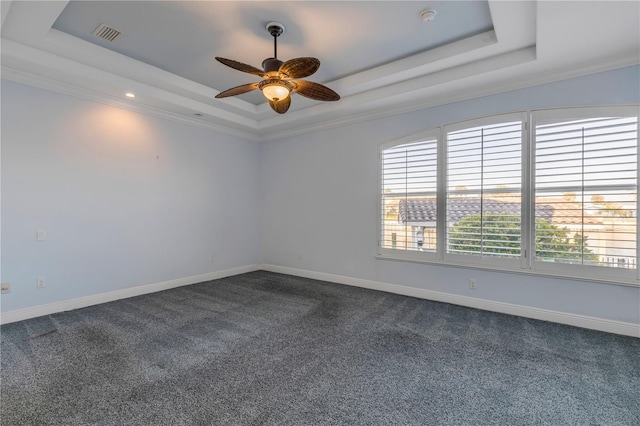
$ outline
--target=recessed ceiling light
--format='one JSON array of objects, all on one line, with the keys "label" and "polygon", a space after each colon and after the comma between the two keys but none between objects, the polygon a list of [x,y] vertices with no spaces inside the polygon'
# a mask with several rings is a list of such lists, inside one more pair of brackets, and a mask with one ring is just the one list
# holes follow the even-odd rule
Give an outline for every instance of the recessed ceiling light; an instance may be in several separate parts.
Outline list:
[{"label": "recessed ceiling light", "polygon": [[134,93],[128,92],[124,95],[130,98],[134,98],[137,96]]}]

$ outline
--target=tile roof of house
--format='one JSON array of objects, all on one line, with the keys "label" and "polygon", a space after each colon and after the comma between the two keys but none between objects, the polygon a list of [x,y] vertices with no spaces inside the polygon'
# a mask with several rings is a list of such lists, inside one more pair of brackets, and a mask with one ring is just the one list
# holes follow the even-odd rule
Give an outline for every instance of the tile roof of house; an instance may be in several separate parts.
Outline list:
[{"label": "tile roof of house", "polygon": [[543,199],[538,198],[536,202],[546,204],[553,208],[553,214],[550,221],[555,224],[562,224],[567,225],[584,223],[585,225],[592,224],[603,224],[603,219],[599,215],[583,211],[583,207],[580,202],[562,201],[553,198]]},{"label": "tile roof of house", "polygon": [[[476,215],[481,213],[481,207],[485,212],[496,213],[506,213],[519,214],[521,203],[507,201],[494,199],[486,199],[481,203],[481,198],[452,198],[448,200],[448,211],[449,221],[454,222],[458,222],[461,218],[472,215]],[[436,222],[436,199],[417,198],[411,199],[400,200],[398,219],[400,223],[415,222]],[[536,216],[546,219],[551,219],[554,215],[555,207],[549,204],[538,204],[536,207]]]}]

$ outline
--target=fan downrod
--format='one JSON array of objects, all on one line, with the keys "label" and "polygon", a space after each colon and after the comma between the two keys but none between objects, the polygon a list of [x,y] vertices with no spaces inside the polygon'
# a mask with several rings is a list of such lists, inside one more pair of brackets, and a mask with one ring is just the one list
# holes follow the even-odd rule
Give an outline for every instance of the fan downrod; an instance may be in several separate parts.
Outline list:
[{"label": "fan downrod", "polygon": [[276,22],[269,22],[266,26],[267,31],[273,36],[274,40],[274,54],[273,58],[268,58],[263,61],[262,65],[265,72],[273,72],[278,71],[283,62],[277,59],[277,39],[280,35],[284,33],[285,29],[284,25],[280,23]]}]

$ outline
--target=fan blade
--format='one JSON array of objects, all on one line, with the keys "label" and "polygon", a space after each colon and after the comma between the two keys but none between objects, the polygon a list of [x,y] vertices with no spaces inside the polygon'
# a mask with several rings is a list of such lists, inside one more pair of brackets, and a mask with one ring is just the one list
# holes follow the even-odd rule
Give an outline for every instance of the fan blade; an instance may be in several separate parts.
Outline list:
[{"label": "fan blade", "polygon": [[284,114],[289,109],[291,101],[291,98],[292,97],[288,96],[284,99],[279,101],[273,101],[269,100],[269,103],[272,109],[276,112],[280,114]]},{"label": "fan blade", "polygon": [[311,57],[303,57],[299,58],[295,58],[287,61],[279,67],[279,73],[286,74],[287,78],[295,79],[309,76],[315,73],[320,66],[320,62],[318,59]]},{"label": "fan blade", "polygon": [[323,101],[336,101],[340,99],[340,95],[335,92],[331,89],[321,84],[313,82],[302,80],[298,80],[294,82],[298,85],[293,91],[305,97],[316,100]]},{"label": "fan blade", "polygon": [[251,83],[235,87],[224,91],[215,96],[215,98],[223,98],[238,95],[249,92],[258,88],[259,83]]},{"label": "fan blade", "polygon": [[265,73],[264,71],[255,67],[236,61],[219,57],[214,58],[225,65],[237,70],[254,75],[258,76],[263,77]]}]

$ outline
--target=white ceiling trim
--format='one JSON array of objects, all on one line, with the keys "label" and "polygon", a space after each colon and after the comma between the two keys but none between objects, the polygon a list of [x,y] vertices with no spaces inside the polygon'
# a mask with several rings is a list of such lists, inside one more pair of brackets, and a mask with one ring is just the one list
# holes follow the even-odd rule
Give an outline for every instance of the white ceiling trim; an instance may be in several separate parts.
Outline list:
[{"label": "white ceiling trim", "polygon": [[0,26],[3,26],[5,22],[6,17],[8,16],[8,12],[12,2],[12,0],[3,0],[5,1],[0,1]]},{"label": "white ceiling trim", "polygon": [[189,125],[212,130],[225,134],[242,138],[250,141],[259,142],[263,138],[257,133],[252,133],[245,130],[231,128],[227,123],[221,125],[189,117],[182,114],[174,113],[161,108],[156,108],[149,105],[141,104],[133,104],[119,97],[115,97],[107,94],[79,87],[77,85],[64,83],[58,80],[48,79],[44,77],[27,73],[21,70],[16,70],[3,65],[0,69],[3,79],[16,82],[91,101],[137,112],[152,116],[170,120]]},{"label": "white ceiling trim", "polygon": [[147,96],[147,100],[154,100],[169,102],[173,105],[183,108],[187,111],[197,111],[208,114],[222,122],[234,123],[250,129],[257,129],[257,122],[253,120],[192,99],[175,93],[162,88],[138,81],[98,68],[71,60],[63,57],[7,40],[2,41],[2,66],[6,69],[12,69],[16,72],[26,69],[38,70],[38,74],[25,72],[30,75],[43,77],[50,80],[56,80],[97,94],[102,92],[104,96],[111,96],[109,90],[122,94],[127,90],[134,91],[141,97]]},{"label": "white ceiling trim", "polygon": [[459,102],[555,82],[611,70],[637,64],[637,60],[630,59],[626,54],[618,57],[613,57],[602,63],[596,64],[590,63],[579,69],[572,67],[560,71],[556,74],[537,74],[524,78],[512,78],[495,81],[488,79],[477,85],[477,80],[469,87],[462,88],[455,82],[445,83],[438,87],[438,92],[431,96],[418,96],[413,100],[406,99],[394,107],[384,109],[380,108],[372,110],[314,124],[310,123],[297,128],[285,126],[281,129],[275,126],[261,136],[260,141],[276,140],[329,129],[406,113],[413,112],[452,103]]},{"label": "white ceiling trim", "polygon": [[[2,78],[76,97],[131,110],[199,127],[213,130],[252,141],[266,141],[295,136],[311,131],[320,131],[339,126],[343,126],[447,104],[534,86],[638,64],[639,59],[631,55],[619,55],[597,63],[589,63],[579,67],[571,67],[548,74],[535,74],[526,78],[503,79],[496,82],[479,85],[472,82],[469,87],[455,87],[457,83],[451,82],[441,84],[438,93],[434,96],[424,96],[414,94],[414,99],[396,97],[396,105],[392,107],[375,105],[378,109],[359,112],[355,109],[347,115],[341,112],[331,119],[320,122],[312,120],[305,122],[300,121],[298,126],[292,126],[274,121],[266,123],[252,131],[248,131],[244,128],[231,128],[228,122],[217,124],[143,104],[133,104],[118,97],[80,87],[75,84],[69,84],[28,73],[19,69],[13,69],[3,64],[1,70]],[[532,59],[535,49],[531,47],[514,53]],[[433,81],[429,86],[438,86]]]},{"label": "white ceiling trim", "polygon": [[[343,96],[338,103],[315,102],[296,96],[296,107],[284,115],[275,115],[266,103],[257,106],[238,98],[213,99],[219,91],[50,28],[68,3],[64,1],[40,2],[20,2],[2,1],[2,77],[8,79],[91,100],[218,131],[251,140],[271,140],[472,98],[531,86],[639,63],[638,41],[626,50],[616,50],[610,55],[600,52],[588,52],[592,56],[572,58],[565,53],[572,47],[545,43],[543,51],[538,43],[542,33],[545,40],[563,35],[563,13],[575,20],[582,9],[571,2],[559,6],[548,2],[508,1],[489,0],[494,26],[493,30],[330,82],[326,84]],[[594,34],[591,41],[589,28],[578,28],[574,38],[606,46],[606,41]],[[137,96],[133,102],[120,97],[127,90],[135,91]],[[543,22],[538,21],[540,16],[551,17]],[[584,55],[584,46],[578,46]]]}]

